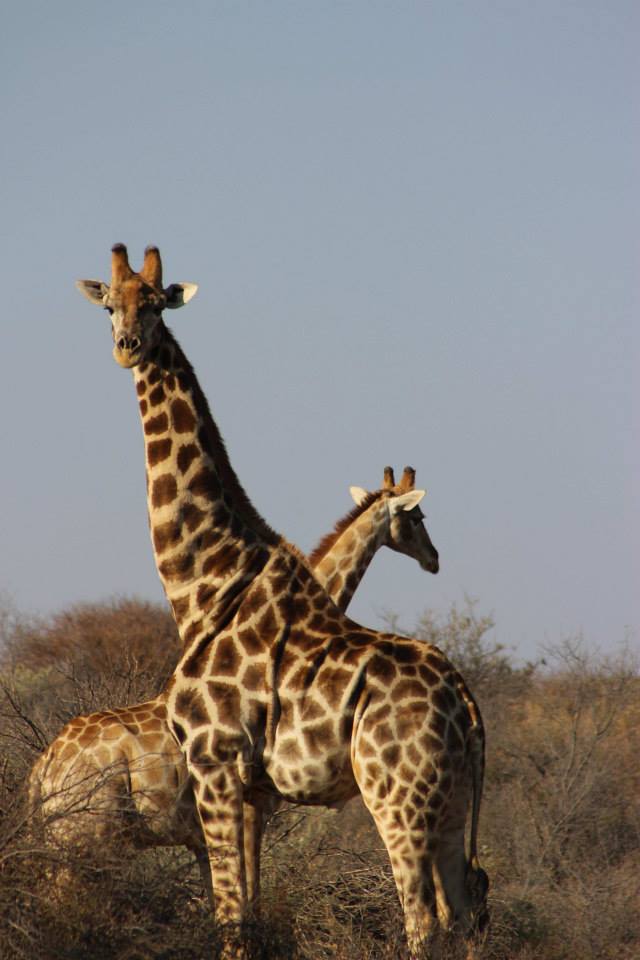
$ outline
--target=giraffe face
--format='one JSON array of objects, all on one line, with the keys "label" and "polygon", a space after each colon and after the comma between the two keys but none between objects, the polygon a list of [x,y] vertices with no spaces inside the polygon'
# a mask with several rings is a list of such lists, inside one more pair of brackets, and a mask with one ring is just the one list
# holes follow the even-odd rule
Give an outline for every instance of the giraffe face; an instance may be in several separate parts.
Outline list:
[{"label": "giraffe face", "polygon": [[439,571],[439,556],[437,550],[431,541],[423,521],[425,517],[418,504],[426,491],[415,490],[398,496],[390,495],[387,500],[390,517],[387,539],[385,543],[389,548],[413,558],[419,563],[422,569],[434,574]]},{"label": "giraffe face", "polygon": [[112,250],[112,280],[110,285],[94,280],[80,280],[76,285],[89,300],[107,310],[111,318],[112,335],[114,343],[113,353],[115,361],[122,367],[131,368],[144,361],[161,340],[163,330],[162,311],[166,308],[178,308],[187,303],[197,291],[197,285],[189,283],[176,283],[163,290],[161,282],[162,271],[159,252],[155,247],[147,247],[143,268],[139,273],[134,273],[129,266],[126,248],[118,243]]},{"label": "giraffe face", "polygon": [[115,360],[121,367],[130,368],[140,363],[157,344],[161,336],[162,311],[166,305],[166,298],[163,292],[156,291],[137,276],[135,276],[118,287],[111,286],[103,299],[103,305],[110,315],[112,334],[114,343],[113,354]]}]

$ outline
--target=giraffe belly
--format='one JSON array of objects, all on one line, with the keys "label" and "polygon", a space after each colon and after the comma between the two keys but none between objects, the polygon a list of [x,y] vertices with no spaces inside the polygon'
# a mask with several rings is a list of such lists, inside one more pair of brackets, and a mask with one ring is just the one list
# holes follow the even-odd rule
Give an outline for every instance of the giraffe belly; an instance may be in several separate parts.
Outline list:
[{"label": "giraffe belly", "polygon": [[278,794],[291,802],[324,805],[340,805],[357,794],[358,790],[352,771],[349,749],[343,746],[320,752],[308,750],[302,736],[288,735],[282,738],[278,737],[265,767],[265,771]]}]

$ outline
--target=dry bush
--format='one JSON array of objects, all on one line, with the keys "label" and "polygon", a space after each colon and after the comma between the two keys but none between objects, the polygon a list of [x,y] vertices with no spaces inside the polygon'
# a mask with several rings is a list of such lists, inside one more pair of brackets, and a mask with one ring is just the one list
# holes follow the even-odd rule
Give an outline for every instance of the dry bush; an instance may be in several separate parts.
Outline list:
[{"label": "dry bush", "polygon": [[640,852],[637,757],[640,746],[640,730],[637,723],[639,686],[637,671],[626,654],[612,660],[589,655],[580,641],[572,639],[547,652],[547,661],[523,699],[505,702],[500,716],[491,716],[489,764],[481,836],[498,906],[494,912],[503,924],[502,934],[514,956],[519,945],[537,948],[533,955],[548,958],[580,957],[586,959],[635,957],[640,947]]},{"label": "dry bush", "polygon": [[79,676],[108,673],[119,668],[124,661],[137,672],[167,675],[172,671],[180,652],[180,642],[173,618],[165,607],[125,596],[100,603],[79,604],[46,618],[14,618],[9,631],[4,630],[5,661],[35,671],[65,663],[73,663]]},{"label": "dry bush", "polygon": [[3,721],[2,738],[24,739],[31,751],[40,752],[70,718],[98,710],[140,702],[158,694],[171,674],[179,657],[180,647],[175,623],[167,610],[157,605],[131,598],[117,598],[103,603],[78,605],[47,618],[28,618],[5,612],[0,618],[0,717]]},{"label": "dry bush", "polygon": [[371,818],[360,800],[355,799],[339,812],[315,808],[284,807],[273,818],[265,835],[263,877],[263,909],[272,915],[274,910],[285,911],[295,944],[295,957],[301,960],[325,960],[355,958],[370,960],[394,960],[406,954],[401,912],[386,852]]},{"label": "dry bush", "polygon": [[[72,850],[41,848],[30,840],[28,831],[24,831],[21,842],[9,848],[0,869],[0,955],[7,960],[109,960],[113,958],[144,958],[178,956],[195,960],[207,954],[213,942],[213,933],[192,862],[186,851],[148,851],[135,858],[123,857],[122,852],[112,849]],[[51,871],[67,867],[75,881],[61,899],[51,896],[50,881]],[[172,953],[166,953],[170,942]]]},{"label": "dry bush", "polygon": [[[107,850],[89,851],[45,849],[31,830],[26,806],[25,783],[34,761],[70,718],[84,713],[143,700],[159,692],[180,655],[176,630],[171,616],[160,607],[132,599],[116,599],[103,604],[80,605],[47,619],[21,617],[5,605],[0,615],[0,956],[22,958],[125,956],[120,947],[131,932],[117,903],[130,899],[133,919],[138,902],[153,915],[166,916],[165,896],[170,896],[180,905],[182,884],[164,891],[158,870],[148,867],[157,851],[133,861]],[[69,866],[69,876],[82,878],[82,897],[73,889],[63,905],[51,899],[48,881],[52,871]],[[179,875],[192,868],[192,858],[183,853],[176,865]],[[104,952],[95,945],[104,939]]]},{"label": "dry bush", "polygon": [[[640,814],[638,808],[640,736],[640,682],[630,656],[608,659],[588,653],[579,641],[568,641],[545,653],[546,662],[518,667],[491,637],[491,618],[477,616],[472,605],[439,619],[425,614],[421,634],[444,648],[466,676],[483,710],[488,738],[487,773],[480,829],[481,857],[490,877],[491,931],[478,960],[630,960],[640,954]],[[146,698],[158,691],[172,654],[157,668],[148,658],[164,611],[154,608],[145,629],[143,607],[130,600],[104,604],[104,624],[97,607],[86,608],[86,618],[75,610],[39,624],[0,614],[5,647],[0,708],[0,956],[5,960],[191,960],[217,954],[216,932],[192,856],[182,849],[154,849],[135,854],[118,845],[90,851],[44,848],[30,830],[22,787],[36,754],[72,714]],[[386,853],[371,819],[358,799],[339,812],[289,807],[275,815],[264,840],[262,917],[249,923],[252,960],[402,960],[406,955],[401,913]],[[61,902],[51,898],[50,871],[68,866],[81,887],[70,885]],[[40,660],[50,637],[57,637],[60,659]],[[74,643],[68,646],[57,629],[62,623],[75,623]],[[129,617],[139,654],[127,661],[132,644],[123,625]],[[459,946],[445,945],[442,960],[462,960]],[[91,667],[91,649],[103,652],[99,675]],[[84,642],[79,624],[88,625]]]}]

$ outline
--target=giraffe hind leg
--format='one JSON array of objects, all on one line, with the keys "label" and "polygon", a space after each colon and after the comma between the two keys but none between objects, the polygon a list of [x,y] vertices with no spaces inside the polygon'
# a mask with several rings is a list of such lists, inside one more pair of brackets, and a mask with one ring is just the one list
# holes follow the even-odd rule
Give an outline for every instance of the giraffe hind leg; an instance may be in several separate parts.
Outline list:
[{"label": "giraffe hind leg", "polygon": [[464,846],[464,829],[443,833],[439,837],[432,868],[440,923],[444,930],[465,932],[470,923],[471,911],[471,899],[466,885],[467,863]]},{"label": "giraffe hind leg", "polygon": [[465,843],[465,826],[470,797],[470,785],[465,771],[458,771],[458,775],[453,776],[451,787],[440,810],[437,844],[433,861],[433,874],[440,920],[443,929],[467,937],[471,936],[485,904],[487,888],[486,873],[468,861]]},{"label": "giraffe hind leg", "polygon": [[371,814],[388,853],[404,917],[404,923],[411,960],[433,960],[438,954],[438,934],[439,924],[437,894],[433,879],[432,868],[433,851],[424,826],[424,816],[416,814],[411,825],[403,805],[380,799],[376,791],[365,787],[362,791],[363,800]]}]

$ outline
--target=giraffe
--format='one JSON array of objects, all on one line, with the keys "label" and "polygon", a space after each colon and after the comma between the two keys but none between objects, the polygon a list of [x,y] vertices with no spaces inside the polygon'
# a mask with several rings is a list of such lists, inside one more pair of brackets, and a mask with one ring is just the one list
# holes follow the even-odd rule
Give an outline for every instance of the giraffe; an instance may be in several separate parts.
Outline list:
[{"label": "giraffe", "polygon": [[[35,763],[29,778],[29,805],[47,841],[65,845],[127,840],[134,848],[184,845],[196,855],[206,889],[211,896],[208,861],[184,759],[169,729],[164,701],[161,696],[142,703],[83,715],[70,720]],[[340,609],[345,611],[374,554],[383,546],[415,559],[423,569],[435,574],[439,565],[438,554],[428,535],[418,503],[425,491],[415,491],[415,471],[407,466],[399,485],[395,485],[392,467],[385,467],[383,488],[371,493],[359,487],[349,488],[357,506],[337,522],[333,530],[323,537],[308,558],[315,575]],[[260,845],[264,820],[271,808],[262,811],[261,821],[255,821],[249,806],[245,823],[248,898],[255,904],[258,898]],[[67,871],[59,870],[58,884],[63,890],[71,881]]]},{"label": "giraffe", "polygon": [[[471,935],[486,916],[487,876],[478,863],[476,830],[482,777],[484,742],[480,712],[463,679],[438,648],[416,640],[359,626],[338,609],[316,580],[300,552],[278,535],[257,512],[233,470],[223,441],[191,365],[163,320],[163,309],[183,306],[196,292],[193,284],[162,285],[161,257],[156,247],[147,247],[141,271],[132,271],[124,244],[112,248],[111,282],[79,281],[81,292],[110,313],[116,363],[132,370],[144,433],[148,515],[157,569],[183,641],[184,652],[164,691],[169,725],[185,756],[209,859],[217,919],[225,936],[224,957],[244,959],[247,955],[242,929],[247,903],[243,804],[259,804],[264,794],[312,805],[337,805],[360,793],[387,848],[403,914],[411,960],[430,950],[440,929]],[[468,855],[465,846],[465,825],[470,800],[473,818]]]}]

